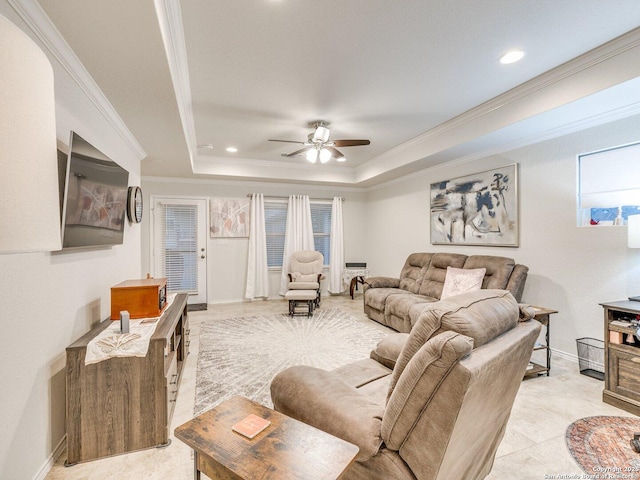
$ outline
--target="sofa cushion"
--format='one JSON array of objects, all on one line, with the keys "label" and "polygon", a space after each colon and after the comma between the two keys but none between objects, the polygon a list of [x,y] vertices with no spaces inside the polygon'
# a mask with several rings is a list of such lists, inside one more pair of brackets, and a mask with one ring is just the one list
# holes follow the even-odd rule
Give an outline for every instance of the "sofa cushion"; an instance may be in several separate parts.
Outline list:
[{"label": "sofa cushion", "polygon": [[293,279],[294,282],[317,282],[318,280],[318,276],[320,276],[316,273],[307,274],[303,274],[299,272],[292,272],[291,275]]},{"label": "sofa cushion", "polygon": [[437,392],[439,386],[447,375],[454,364],[461,358],[470,353],[473,347],[473,339],[455,332],[443,332],[428,341],[412,356],[388,401],[382,421],[382,437],[387,447],[394,450],[399,450],[402,444],[412,429],[416,420]]},{"label": "sofa cushion", "polygon": [[464,269],[486,268],[485,276],[483,281],[482,288],[489,289],[507,289],[509,280],[515,266],[515,262],[512,258],[484,255],[474,255],[468,257],[464,265]]},{"label": "sofa cushion", "polygon": [[486,270],[485,268],[469,269],[460,269],[451,267],[447,267],[447,272],[442,292],[440,299],[445,299],[449,297],[472,291],[481,290]]},{"label": "sofa cushion", "polygon": [[435,253],[432,257],[429,265],[425,272],[420,289],[418,293],[425,296],[437,298],[441,298],[442,290],[446,277],[447,267],[459,268],[463,268],[467,257],[466,255],[445,253]]},{"label": "sofa cushion", "polygon": [[390,369],[394,368],[397,360],[408,338],[409,334],[407,333],[392,333],[383,338],[370,353],[370,358]]},{"label": "sofa cushion", "polygon": [[365,294],[366,296],[366,302],[368,306],[379,311],[384,311],[387,300],[391,295],[403,294],[407,292],[397,288],[374,288],[372,289],[368,289]]},{"label": "sofa cushion", "polygon": [[317,274],[322,273],[323,269],[324,257],[320,252],[312,250],[300,250],[302,251],[297,251],[292,254],[289,260],[289,272],[299,272],[303,274]]},{"label": "sofa cushion", "polygon": [[429,303],[437,300],[437,299],[400,291],[398,294],[390,295],[387,299],[385,307],[385,323],[400,332],[409,333],[412,327],[409,312],[410,308],[417,303]]},{"label": "sofa cushion", "polygon": [[360,388],[369,383],[391,374],[391,369],[378,362],[375,361],[370,358],[365,358],[337,368],[331,371],[335,376],[354,388]]},{"label": "sofa cushion", "polygon": [[288,285],[288,289],[291,290],[316,290],[320,287],[318,282],[308,282],[298,281],[296,282],[289,282]]},{"label": "sofa cushion", "polygon": [[390,384],[389,396],[408,362],[419,349],[432,337],[445,331],[453,331],[469,337],[473,340],[473,347],[477,348],[516,326],[519,318],[519,308],[518,304],[510,293],[504,290],[478,290],[428,304],[412,306],[412,314],[416,314],[421,309],[419,316],[396,363]]},{"label": "sofa cushion", "polygon": [[430,253],[414,253],[409,255],[404,265],[400,274],[400,282],[399,287],[404,290],[416,294],[419,292],[421,284],[422,283],[425,269],[430,264],[431,258],[435,255]]}]

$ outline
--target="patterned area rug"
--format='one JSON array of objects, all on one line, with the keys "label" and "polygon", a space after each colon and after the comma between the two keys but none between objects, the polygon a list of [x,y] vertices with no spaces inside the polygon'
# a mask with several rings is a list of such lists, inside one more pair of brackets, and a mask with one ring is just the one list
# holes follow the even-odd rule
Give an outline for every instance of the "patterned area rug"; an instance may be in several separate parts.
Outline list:
[{"label": "patterned area rug", "polygon": [[630,442],[635,433],[640,433],[640,419],[636,418],[610,416],[594,416],[581,419],[571,424],[568,428],[566,434],[566,442],[569,450],[575,460],[587,475],[601,475],[597,477],[583,477],[586,478],[613,478],[640,479],[640,453],[636,453],[631,447]]},{"label": "patterned area rug", "polygon": [[386,333],[338,309],[317,309],[311,318],[304,316],[293,317],[276,314],[207,321],[201,324],[199,357],[197,366],[195,416],[236,395],[241,395],[272,408],[269,388],[272,378],[279,372],[290,366],[305,365],[331,370],[348,363],[368,357],[369,353]]}]

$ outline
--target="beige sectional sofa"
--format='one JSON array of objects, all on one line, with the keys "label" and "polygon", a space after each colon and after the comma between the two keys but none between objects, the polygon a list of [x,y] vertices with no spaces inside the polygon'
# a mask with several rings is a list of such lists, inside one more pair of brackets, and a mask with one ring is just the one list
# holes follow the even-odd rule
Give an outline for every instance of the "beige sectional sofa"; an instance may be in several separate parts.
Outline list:
[{"label": "beige sectional sofa", "polygon": [[486,269],[482,284],[482,289],[495,289],[508,290],[519,303],[521,299],[529,267],[518,264],[511,258],[486,255],[468,255],[449,253],[413,253],[408,256],[398,278],[384,277],[370,277],[365,279],[364,288],[364,311],[371,319],[404,333],[409,333],[426,304],[439,300],[442,294],[448,267],[459,269]]}]

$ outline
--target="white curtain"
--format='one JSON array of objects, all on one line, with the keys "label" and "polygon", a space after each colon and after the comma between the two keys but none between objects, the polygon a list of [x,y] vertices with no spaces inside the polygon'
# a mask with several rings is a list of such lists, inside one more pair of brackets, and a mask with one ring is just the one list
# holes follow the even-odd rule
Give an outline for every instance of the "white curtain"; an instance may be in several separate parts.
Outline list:
[{"label": "white curtain", "polygon": [[266,237],[264,206],[264,199],[263,194],[253,194],[251,201],[249,244],[246,288],[245,297],[249,299],[269,296],[269,286]]},{"label": "white curtain", "polygon": [[330,263],[328,291],[334,294],[341,294],[344,290],[344,286],[342,280],[342,273],[344,262],[343,222],[343,216],[342,209],[343,199],[340,197],[334,197],[332,203],[331,229],[330,238],[330,250],[331,254]]},{"label": "white curtain", "polygon": [[315,250],[310,205],[310,201],[308,196],[289,196],[287,215],[282,271],[281,281],[279,295],[285,295],[289,281],[288,277],[289,269],[289,260],[292,253],[301,250]]}]

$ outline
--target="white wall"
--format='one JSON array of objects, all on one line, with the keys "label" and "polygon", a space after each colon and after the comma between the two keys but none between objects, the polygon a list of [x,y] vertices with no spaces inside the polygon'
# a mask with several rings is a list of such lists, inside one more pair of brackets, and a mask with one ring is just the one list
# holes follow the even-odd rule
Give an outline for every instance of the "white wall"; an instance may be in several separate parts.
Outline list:
[{"label": "white wall", "polygon": [[[18,254],[0,255],[0,290],[2,294],[0,309],[3,327],[2,347],[0,351],[0,376],[4,384],[0,412],[0,479],[23,479],[42,478],[50,467],[54,452],[65,436],[65,348],[89,330],[91,326],[109,315],[110,287],[127,278],[137,278],[140,274],[140,226],[126,224],[123,246],[80,252]],[[52,60],[55,77],[57,135],[59,143],[67,145],[71,128],[130,171],[130,184],[135,185],[140,182],[140,163],[122,139],[60,66]],[[25,26],[5,2],[0,2],[0,12],[25,31]],[[11,182],[11,171],[3,172],[4,181]],[[0,228],[12,228],[3,223]]]},{"label": "white wall", "polygon": [[[371,190],[367,195],[367,256],[371,264],[372,275],[385,275],[397,277],[407,255],[412,252],[449,252],[508,256],[530,268],[522,301],[559,310],[558,314],[551,317],[551,345],[553,349],[576,356],[576,339],[584,336],[603,339],[603,312],[598,302],[618,300],[640,293],[640,251],[627,248],[626,227],[576,227],[576,156],[581,153],[640,140],[640,115],[609,124],[461,165],[424,171],[419,175]],[[519,163],[520,246],[516,248],[430,245],[429,237],[429,188],[431,183],[513,163]]]},{"label": "white wall", "polygon": [[[367,240],[365,233],[366,218],[365,214],[364,193],[355,189],[307,186],[299,187],[294,185],[254,182],[232,182],[200,180],[143,178],[142,186],[146,210],[150,202],[150,195],[173,195],[209,198],[245,198],[250,193],[262,193],[266,196],[284,196],[306,194],[313,198],[331,199],[335,196],[342,196],[345,200],[343,207],[345,246],[345,261],[366,261],[364,250]],[[211,304],[243,301],[246,284],[248,238],[210,238],[208,234],[207,247],[208,258],[207,265],[207,302]],[[144,272],[153,272],[150,251],[149,214],[143,218],[142,249],[143,247],[142,266]],[[280,281],[280,271],[271,270],[270,275],[270,298],[279,298],[277,292]],[[322,284],[326,290],[327,281]]]}]

